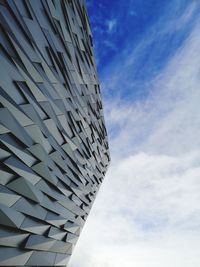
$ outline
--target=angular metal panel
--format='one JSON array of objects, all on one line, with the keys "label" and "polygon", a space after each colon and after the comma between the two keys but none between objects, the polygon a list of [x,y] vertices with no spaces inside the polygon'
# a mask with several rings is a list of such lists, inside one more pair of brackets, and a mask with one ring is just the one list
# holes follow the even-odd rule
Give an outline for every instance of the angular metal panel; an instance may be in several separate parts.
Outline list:
[{"label": "angular metal panel", "polygon": [[91,34],[84,0],[12,0],[0,1],[0,162],[0,266],[65,266],[69,259],[105,174],[110,160],[100,92],[91,41]]}]

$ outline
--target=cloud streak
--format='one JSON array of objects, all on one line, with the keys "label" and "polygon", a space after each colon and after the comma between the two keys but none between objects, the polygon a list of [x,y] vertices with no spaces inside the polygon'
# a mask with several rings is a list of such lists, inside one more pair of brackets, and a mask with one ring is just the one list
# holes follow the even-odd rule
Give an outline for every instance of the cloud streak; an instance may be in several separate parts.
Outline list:
[{"label": "cloud streak", "polygon": [[156,22],[146,29],[139,40],[135,43],[135,36],[130,33],[124,43],[123,47],[119,48],[120,53],[116,53],[115,58],[104,67],[101,75],[102,79],[102,87],[106,98],[112,97],[118,94],[120,98],[126,98],[126,94],[131,99],[145,98],[151,90],[152,87],[151,80],[158,76],[168,63],[169,60],[175,55],[176,51],[184,45],[184,42],[193,29],[197,19],[200,8],[199,4],[194,0],[183,8],[182,14],[180,11],[181,2],[177,0],[177,5],[173,2],[164,15],[160,16]]}]

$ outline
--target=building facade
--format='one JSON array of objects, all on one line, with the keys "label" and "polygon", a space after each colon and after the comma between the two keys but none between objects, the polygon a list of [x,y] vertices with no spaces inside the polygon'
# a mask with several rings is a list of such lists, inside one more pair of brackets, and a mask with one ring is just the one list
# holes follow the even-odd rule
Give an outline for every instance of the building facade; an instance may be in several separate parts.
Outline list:
[{"label": "building facade", "polygon": [[104,120],[99,84],[97,76],[92,45],[92,38],[85,4],[83,0],[0,0],[0,158],[0,266],[66,266],[105,174],[110,160],[109,157],[107,135]]}]

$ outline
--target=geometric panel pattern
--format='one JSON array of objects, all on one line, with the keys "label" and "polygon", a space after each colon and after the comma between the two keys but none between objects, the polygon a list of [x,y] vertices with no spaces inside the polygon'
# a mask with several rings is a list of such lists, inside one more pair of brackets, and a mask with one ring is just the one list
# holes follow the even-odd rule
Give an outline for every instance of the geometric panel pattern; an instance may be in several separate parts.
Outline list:
[{"label": "geometric panel pattern", "polygon": [[96,70],[92,44],[92,38],[85,4],[83,0],[0,0],[0,150],[0,266],[65,266],[68,261],[106,172],[110,159],[99,85]]}]

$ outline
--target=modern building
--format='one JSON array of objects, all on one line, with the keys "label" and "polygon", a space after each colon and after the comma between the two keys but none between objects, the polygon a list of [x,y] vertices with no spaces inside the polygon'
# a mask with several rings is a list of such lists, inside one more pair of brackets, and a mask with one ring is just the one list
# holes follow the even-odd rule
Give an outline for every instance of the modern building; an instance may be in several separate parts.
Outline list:
[{"label": "modern building", "polygon": [[104,119],[99,84],[97,76],[92,45],[92,38],[85,4],[83,0],[0,0],[0,150],[0,266],[65,266],[69,259],[102,181],[109,163],[108,143]]}]

